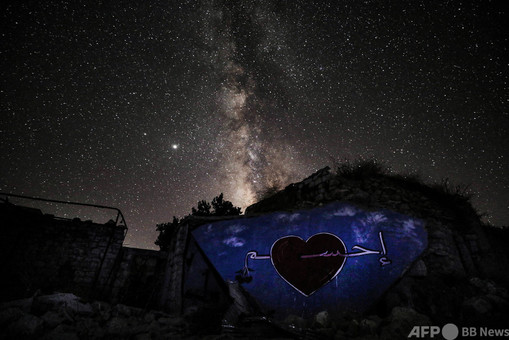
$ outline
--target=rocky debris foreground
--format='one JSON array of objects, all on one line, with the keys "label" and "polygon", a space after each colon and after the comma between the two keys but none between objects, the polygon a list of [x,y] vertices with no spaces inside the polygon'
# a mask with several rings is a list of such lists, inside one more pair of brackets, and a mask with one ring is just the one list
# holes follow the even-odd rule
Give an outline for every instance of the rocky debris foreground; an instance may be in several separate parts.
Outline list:
[{"label": "rocky debris foreground", "polygon": [[[382,317],[375,315],[363,316],[345,315],[341,317],[332,317],[325,311],[319,313],[311,319],[307,320],[295,315],[290,315],[282,322],[277,322],[264,317],[241,317],[236,324],[228,327],[217,325],[216,329],[204,329],[202,322],[192,315],[174,316],[158,311],[148,310],[119,304],[113,305],[99,301],[87,302],[72,294],[66,293],[54,293],[0,304],[0,339],[64,339],[68,340],[81,339],[210,339],[332,339],[336,340],[351,339],[395,339],[406,338],[414,325],[434,325],[431,317],[420,313],[409,307],[394,307],[389,315]],[[509,297],[506,290],[495,285],[491,282],[475,278],[469,284],[479,292],[478,296],[465,301],[463,305],[464,312],[473,316],[486,317],[493,313],[509,316]]]},{"label": "rocky debris foreground", "polygon": [[51,294],[3,303],[0,307],[0,339],[107,339],[184,339],[191,338],[189,325],[182,317],[176,317],[157,311],[146,311],[142,309],[118,304],[113,306],[107,303],[96,301],[89,303],[72,294],[64,293]]}]

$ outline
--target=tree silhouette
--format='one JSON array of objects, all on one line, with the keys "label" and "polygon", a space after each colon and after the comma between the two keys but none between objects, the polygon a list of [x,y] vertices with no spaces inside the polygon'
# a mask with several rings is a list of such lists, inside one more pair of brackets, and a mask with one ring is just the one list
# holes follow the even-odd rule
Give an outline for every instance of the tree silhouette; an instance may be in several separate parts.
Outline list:
[{"label": "tree silhouette", "polygon": [[156,225],[156,230],[160,232],[155,242],[155,244],[159,246],[161,250],[168,251],[170,243],[175,234],[176,234],[177,228],[181,220],[174,216],[173,217],[173,221],[171,222],[159,224]]},{"label": "tree silhouette", "polygon": [[223,193],[219,194],[221,195],[215,197],[212,201],[211,203],[214,210],[211,214],[213,216],[230,216],[234,215],[234,216],[242,214],[241,213],[241,209],[242,208],[233,206],[232,202],[223,200]]},{"label": "tree silhouette", "polygon": [[[192,207],[190,216],[236,216],[241,214],[241,207],[235,207],[232,202],[225,200],[222,192],[221,194],[213,198],[212,203],[209,203],[204,200],[198,201],[197,208]],[[156,230],[160,232],[155,242],[160,248],[160,250],[168,250],[172,240],[175,235],[179,225],[183,219],[180,219],[174,216],[172,222],[164,223],[156,225]]]},{"label": "tree silhouette", "polygon": [[211,210],[211,205],[207,202],[204,200],[202,200],[198,202],[197,205],[198,208],[192,207],[192,211],[191,215],[196,216],[209,216],[211,215],[210,208]]}]

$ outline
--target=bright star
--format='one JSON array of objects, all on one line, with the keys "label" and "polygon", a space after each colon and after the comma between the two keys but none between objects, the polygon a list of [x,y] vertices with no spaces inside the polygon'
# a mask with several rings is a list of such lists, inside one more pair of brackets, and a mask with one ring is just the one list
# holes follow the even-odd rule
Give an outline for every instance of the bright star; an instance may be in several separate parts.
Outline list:
[{"label": "bright star", "polygon": [[179,145],[177,144],[173,144],[171,145],[172,149],[176,150],[177,148],[178,150]]}]

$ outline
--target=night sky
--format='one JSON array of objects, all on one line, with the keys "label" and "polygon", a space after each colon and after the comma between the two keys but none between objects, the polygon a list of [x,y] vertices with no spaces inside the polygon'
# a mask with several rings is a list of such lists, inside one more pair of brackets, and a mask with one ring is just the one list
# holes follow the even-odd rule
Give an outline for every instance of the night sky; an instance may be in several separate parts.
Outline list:
[{"label": "night sky", "polygon": [[[377,158],[399,173],[419,173],[426,180],[439,182],[448,176],[454,184],[471,184],[477,210],[490,213],[489,222],[495,225],[509,225],[509,141],[508,14],[503,8],[504,1],[310,1],[50,1],[6,1],[1,5],[0,84],[0,188],[2,192],[115,206],[123,211],[130,229],[125,243],[138,247],[154,247],[156,223],[171,221],[173,215],[184,217],[199,199],[210,200],[219,193],[243,208],[256,201],[256,193],[269,185],[294,183],[336,160]],[[87,218],[92,212],[55,208],[55,215]]]}]

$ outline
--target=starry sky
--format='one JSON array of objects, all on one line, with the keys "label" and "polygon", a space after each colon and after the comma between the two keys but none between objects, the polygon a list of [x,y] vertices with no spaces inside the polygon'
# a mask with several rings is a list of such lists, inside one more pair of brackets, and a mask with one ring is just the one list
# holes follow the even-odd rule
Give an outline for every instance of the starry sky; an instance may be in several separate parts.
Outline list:
[{"label": "starry sky", "polygon": [[[489,214],[488,221],[495,225],[509,225],[509,152],[508,17],[501,1],[337,1],[315,0],[272,1],[156,1],[47,1],[2,1],[1,9],[0,78],[0,192],[115,206],[121,209],[129,227],[126,245],[155,249],[156,224],[187,215],[199,199],[209,200],[223,191],[226,199],[243,208],[256,201],[257,194],[268,186],[295,183],[335,160],[378,159],[399,173],[418,173],[426,180],[438,182],[449,177],[453,184],[470,184],[476,208]],[[57,216],[100,219],[93,210],[46,206]]]}]

